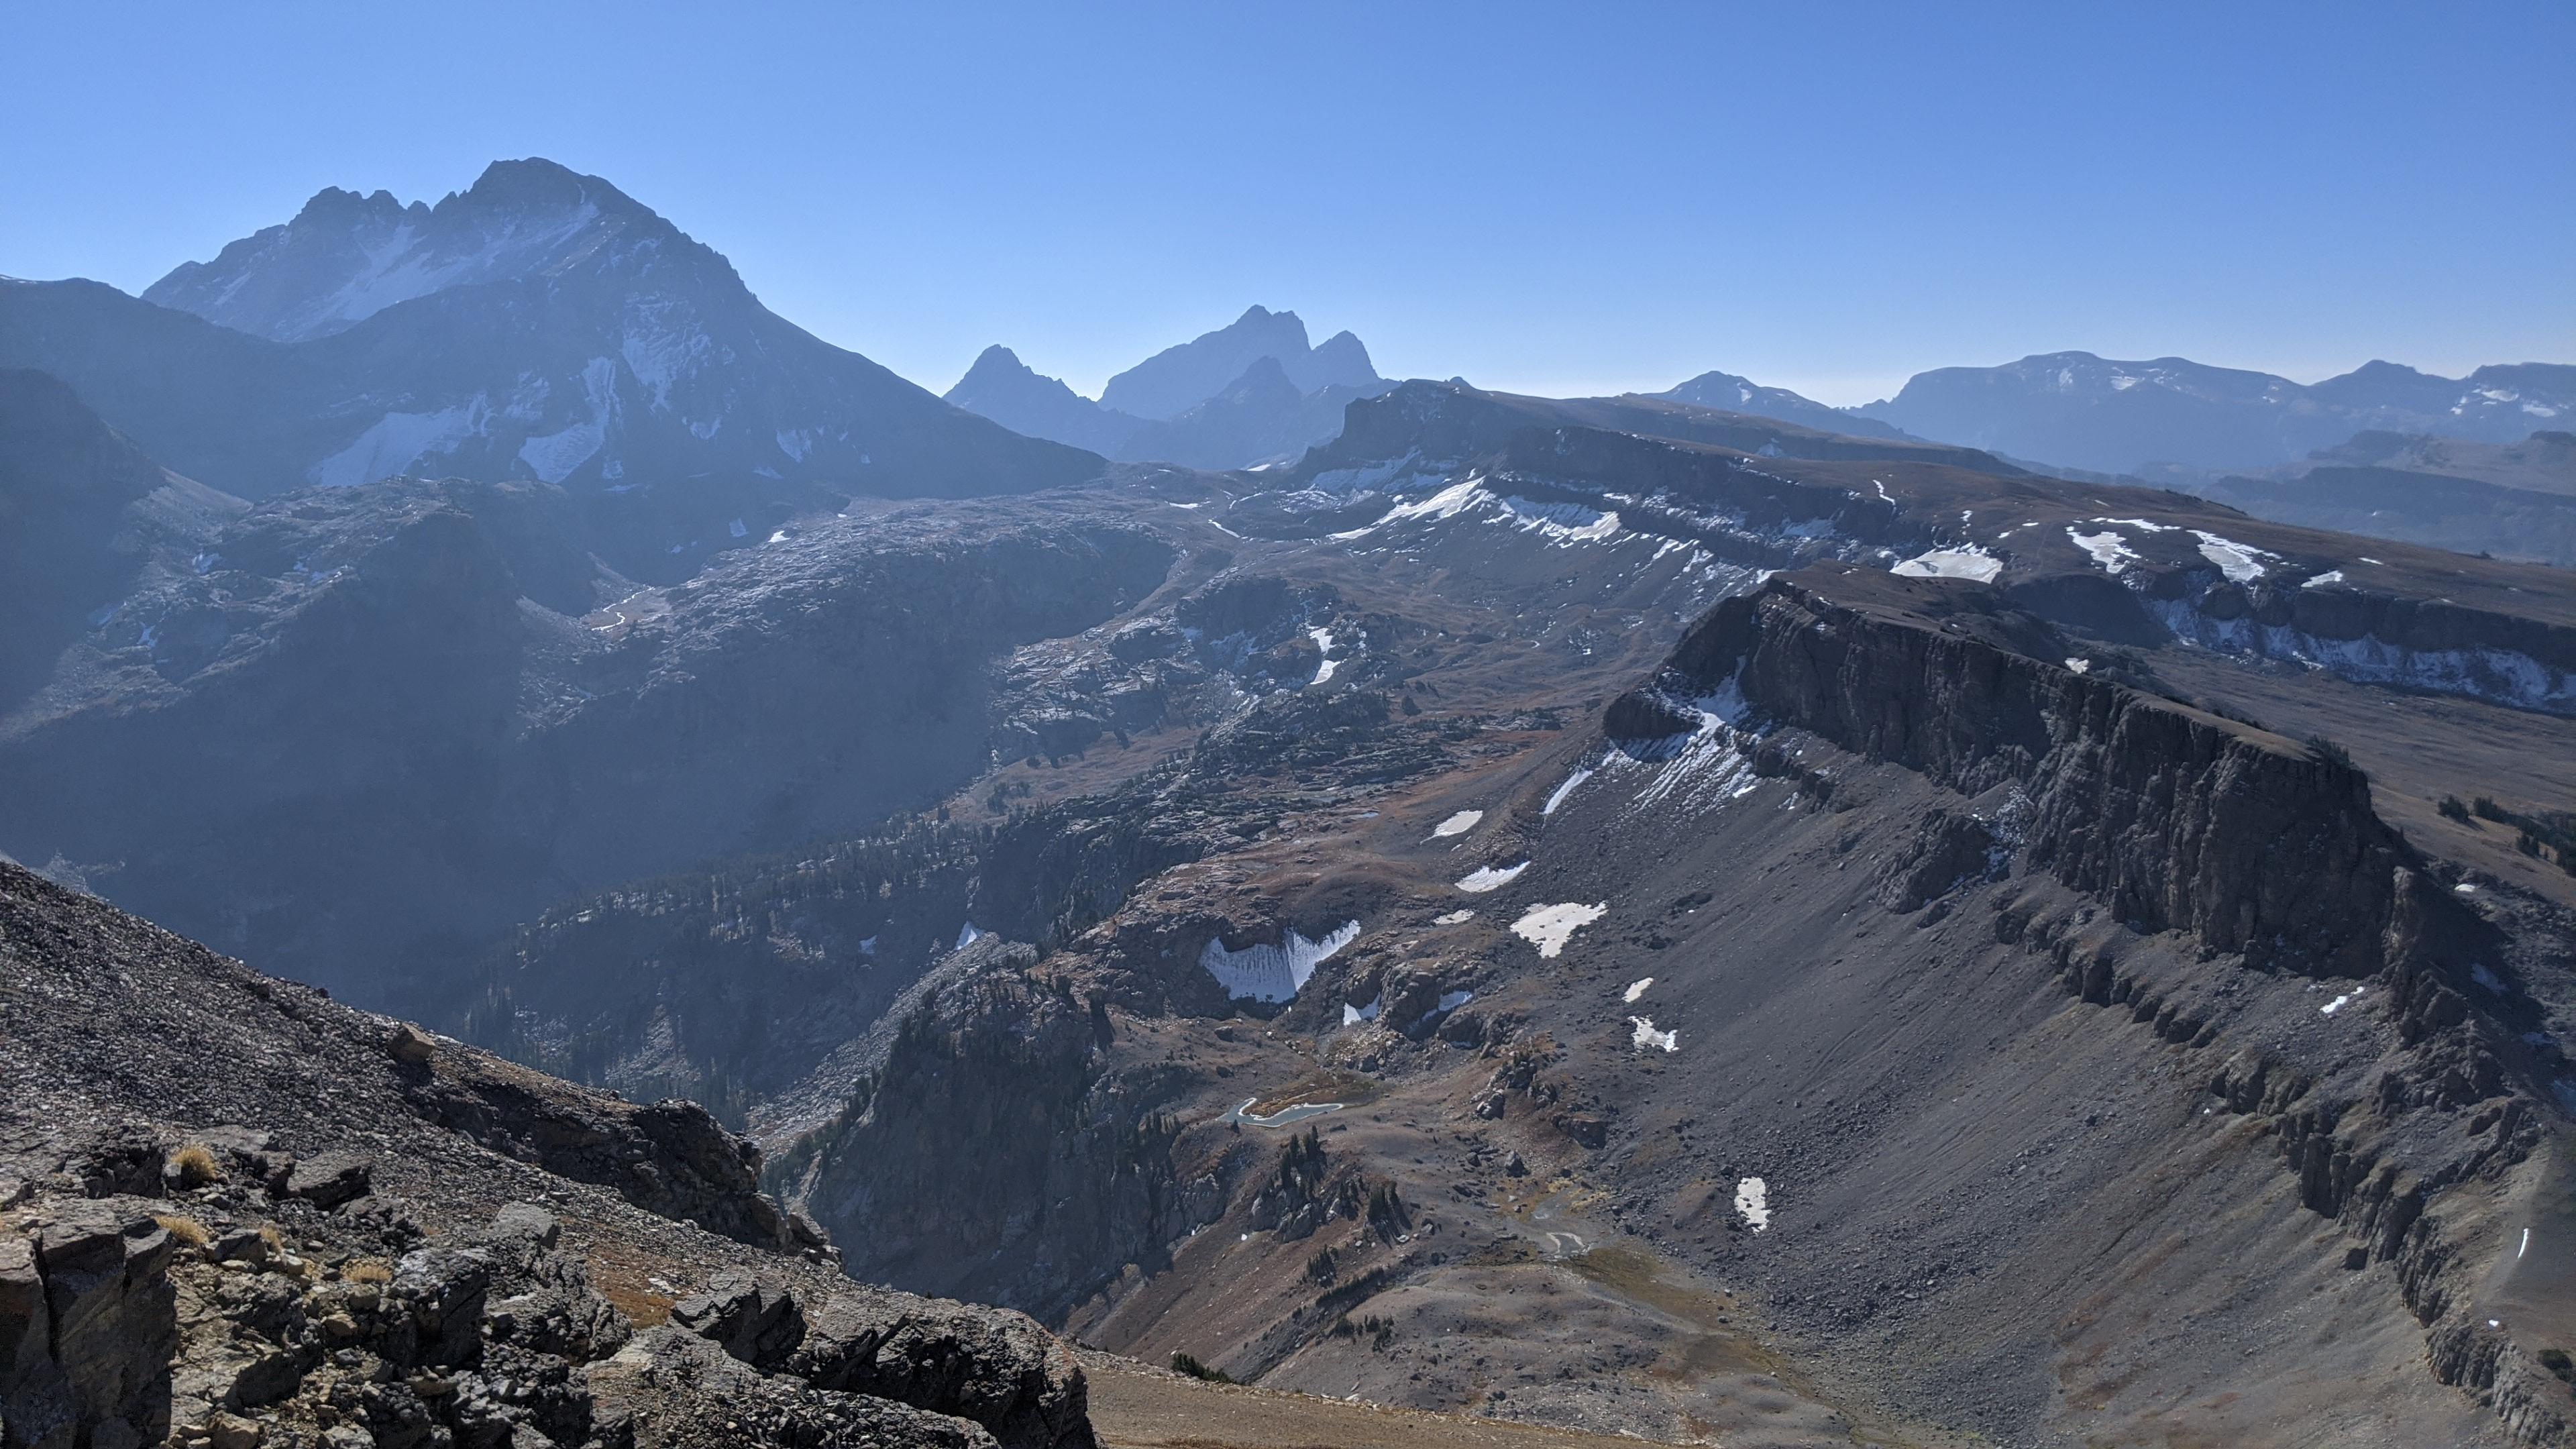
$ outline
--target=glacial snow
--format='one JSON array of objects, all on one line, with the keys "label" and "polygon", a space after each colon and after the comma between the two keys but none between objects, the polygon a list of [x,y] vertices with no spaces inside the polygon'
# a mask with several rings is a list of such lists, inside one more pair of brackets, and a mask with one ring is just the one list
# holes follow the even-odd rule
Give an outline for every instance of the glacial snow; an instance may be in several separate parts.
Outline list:
[{"label": "glacial snow", "polygon": [[1199,964],[1234,996],[1281,1003],[1293,999],[1319,965],[1357,938],[1362,928],[1355,919],[1319,940],[1311,940],[1291,929],[1282,945],[1258,944],[1239,951],[1228,950],[1219,939],[1211,939],[1202,952]]}]

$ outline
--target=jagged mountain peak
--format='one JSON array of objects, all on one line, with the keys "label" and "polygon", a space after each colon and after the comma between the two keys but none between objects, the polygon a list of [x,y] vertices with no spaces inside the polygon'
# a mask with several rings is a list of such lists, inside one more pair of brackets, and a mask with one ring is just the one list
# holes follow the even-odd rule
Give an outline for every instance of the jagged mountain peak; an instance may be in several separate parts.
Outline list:
[{"label": "jagged mountain peak", "polygon": [[1307,394],[1330,384],[1366,386],[1379,380],[1358,338],[1345,331],[1318,347],[1311,345],[1304,322],[1292,311],[1275,311],[1254,304],[1229,325],[1164,350],[1108,380],[1099,401],[1102,407],[1153,420],[1171,419],[1224,390],[1260,357],[1278,358],[1290,380]]},{"label": "jagged mountain peak", "polygon": [[404,204],[383,189],[366,195],[332,186],[317,192],[291,221],[229,244],[210,263],[185,262],[144,292],[144,299],[270,339],[293,342],[333,335],[396,305],[452,288],[540,273],[598,252],[604,238],[638,229],[660,240],[686,242],[677,228],[606,181],[541,158],[494,161],[469,188],[436,202]]},{"label": "jagged mountain peak", "polygon": [[[625,494],[664,481],[720,477],[747,487],[827,485],[847,493],[994,492],[1092,477],[1099,461],[965,416],[862,356],[824,343],[766,310],[725,258],[606,181],[540,158],[495,161],[468,188],[428,205],[330,187],[288,221],[227,245],[213,261],[180,266],[137,300],[93,283],[0,289],[0,362],[56,371],[118,428],[189,475],[254,498],[302,483],[345,486],[402,474],[536,480]],[[708,536],[694,530],[661,541],[672,559],[702,558]]]},{"label": "jagged mountain peak", "polygon": [[942,396],[952,405],[1032,437],[1049,439],[1109,454],[1141,424],[1141,420],[1101,408],[1058,379],[1035,372],[1008,347],[996,343],[983,351],[966,373]]}]

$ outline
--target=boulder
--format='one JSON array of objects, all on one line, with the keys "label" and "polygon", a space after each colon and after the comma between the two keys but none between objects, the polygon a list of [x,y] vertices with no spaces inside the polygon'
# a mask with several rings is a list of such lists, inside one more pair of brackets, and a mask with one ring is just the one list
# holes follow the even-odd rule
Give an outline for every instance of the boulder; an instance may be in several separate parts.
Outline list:
[{"label": "boulder", "polygon": [[735,1269],[717,1273],[706,1291],[681,1300],[672,1310],[671,1322],[722,1347],[731,1357],[765,1371],[781,1366],[806,1338],[806,1322],[800,1306],[788,1290]]},{"label": "boulder", "polygon": [[920,1409],[967,1418],[983,1426],[1004,1449],[1094,1449],[1085,1376],[1065,1345],[1024,1315],[1012,1311],[852,1292],[836,1295],[813,1317],[802,1345],[784,1367],[823,1388],[893,1399]]},{"label": "boulder", "polygon": [[285,1185],[285,1195],[303,1199],[326,1211],[367,1195],[371,1189],[371,1165],[365,1158],[345,1152],[330,1152],[296,1163],[288,1174]]},{"label": "boulder", "polygon": [[903,1404],[807,1386],[792,1378],[767,1376],[673,1322],[644,1331],[612,1357],[590,1367],[587,1378],[602,1441],[629,1441],[638,1449],[731,1449],[748,1442],[821,1446],[903,1446],[907,1449],[996,1449],[996,1438],[976,1423]]}]

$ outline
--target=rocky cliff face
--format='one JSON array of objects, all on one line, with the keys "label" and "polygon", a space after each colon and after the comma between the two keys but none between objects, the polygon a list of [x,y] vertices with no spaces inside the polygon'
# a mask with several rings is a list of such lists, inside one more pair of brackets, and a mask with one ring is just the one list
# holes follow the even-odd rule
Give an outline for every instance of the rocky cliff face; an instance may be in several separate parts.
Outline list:
[{"label": "rocky cliff face", "polygon": [[[2477,887],[2417,850],[2375,814],[2368,780],[2331,746],[2293,742],[2058,661],[2063,641],[1996,591],[1954,582],[1918,584],[1827,566],[1772,579],[1760,592],[1723,603],[1689,633],[1657,681],[1613,704],[1606,729],[1615,750],[1647,761],[1690,758],[1689,740],[1726,740],[1751,772],[1795,779],[1800,794],[1839,809],[1848,762],[1820,769],[1815,742],[1922,774],[1967,807],[1926,814],[1910,843],[1881,855],[1879,901],[1930,928],[1985,886],[2039,873],[2103,906],[2121,930],[2085,929],[2091,912],[2002,907],[1993,936],[2046,958],[2063,990],[2180,1048],[2217,1102],[2262,1124],[2298,1202],[2354,1242],[2346,1267],[2383,1266],[2425,1334],[2435,1377],[2476,1393],[2523,1444],[2563,1443],[2569,1416],[2483,1294],[2476,1248],[2485,1200],[2545,1172],[2565,1058],[2548,1033],[2532,1030],[2563,961],[2550,911],[2534,902],[2471,909]],[[2386,1032],[2359,1055],[2230,1034],[2227,971],[2322,975],[2335,995],[2314,1013],[2367,1009]],[[2195,971],[2146,966],[2141,937],[2177,931],[2196,955]]]},{"label": "rocky cliff face", "polygon": [[2046,644],[2046,626],[2025,616],[1965,609],[1930,628],[1887,607],[1915,602],[1882,576],[1846,573],[1831,582],[1847,603],[1784,576],[1754,595],[1724,602],[1685,638],[1657,689],[1681,708],[1725,694],[1727,706],[1810,729],[1859,754],[1904,763],[1970,796],[2009,782],[2024,792],[2011,826],[2035,863],[2150,929],[2181,928],[2266,966],[2361,977],[2385,966],[2380,938],[2394,908],[2392,879],[2416,859],[2371,810],[2367,781],[2350,765],[2247,725],[2194,711],[2011,647]]}]

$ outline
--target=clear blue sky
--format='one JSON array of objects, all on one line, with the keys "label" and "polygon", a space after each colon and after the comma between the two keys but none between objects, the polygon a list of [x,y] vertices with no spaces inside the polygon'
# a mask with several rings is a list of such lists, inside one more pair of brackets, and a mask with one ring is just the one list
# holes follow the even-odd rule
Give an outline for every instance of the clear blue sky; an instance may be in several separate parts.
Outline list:
[{"label": "clear blue sky", "polygon": [[292,212],[324,184],[435,200],[497,157],[541,155],[607,178],[727,255],[773,310],[940,390],[993,340],[1087,391],[1136,358],[1263,303],[1365,338],[1384,371],[1556,394],[1659,388],[1713,366],[1845,404],[1884,394],[1917,369],[2075,347],[2122,358],[2175,354],[2313,379],[2380,356],[2454,374],[2484,361],[2576,360],[2576,3],[1892,6],[1175,4],[1166,6],[110,5],[9,2],[0,69],[0,274],[95,277],[130,290]]}]

